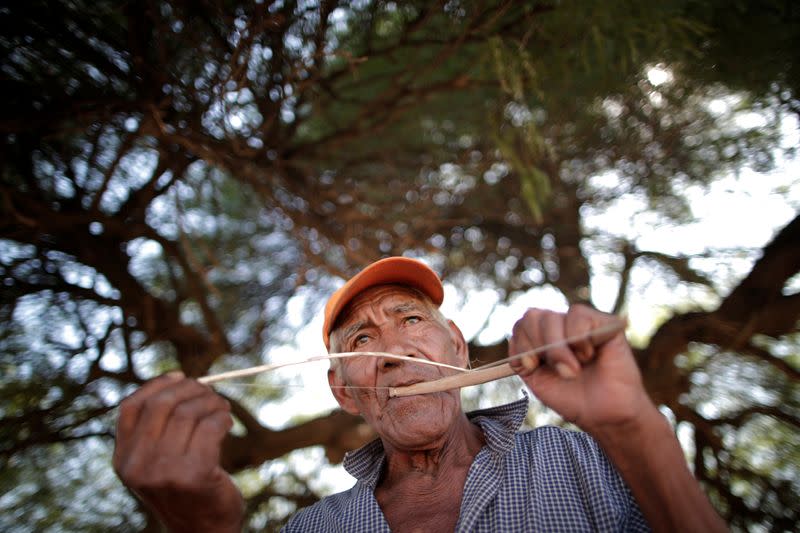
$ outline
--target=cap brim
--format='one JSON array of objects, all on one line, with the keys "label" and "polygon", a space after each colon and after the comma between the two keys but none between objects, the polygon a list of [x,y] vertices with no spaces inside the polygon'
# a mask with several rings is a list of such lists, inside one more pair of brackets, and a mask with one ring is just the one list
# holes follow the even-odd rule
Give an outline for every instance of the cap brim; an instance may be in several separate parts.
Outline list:
[{"label": "cap brim", "polygon": [[370,265],[353,277],[343,286],[334,293],[328,301],[325,308],[325,318],[323,328],[323,339],[326,347],[330,350],[330,333],[339,315],[349,302],[359,294],[370,287],[387,284],[398,284],[410,286],[419,290],[429,297],[436,306],[441,305],[444,295],[442,284],[437,274],[425,264],[417,260],[404,257],[390,257],[378,261]]}]

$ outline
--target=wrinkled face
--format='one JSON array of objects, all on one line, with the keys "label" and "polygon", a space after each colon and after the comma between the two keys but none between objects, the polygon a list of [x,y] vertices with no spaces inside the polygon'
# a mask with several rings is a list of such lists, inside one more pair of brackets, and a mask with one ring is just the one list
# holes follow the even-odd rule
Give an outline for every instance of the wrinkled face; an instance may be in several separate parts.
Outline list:
[{"label": "wrinkled face", "polygon": [[[426,381],[453,374],[451,370],[403,361],[370,357],[343,359],[337,369],[329,371],[330,385],[346,385],[353,388],[331,388],[343,409],[353,414],[361,414],[381,437],[385,444],[406,450],[419,450],[437,446],[461,411],[459,390],[398,398],[388,398],[388,388]],[[348,306],[331,336],[333,351],[381,351],[465,367],[468,357],[466,344],[458,328],[453,323],[443,319],[436,308],[419,293],[403,286],[385,285],[371,288],[358,295]],[[362,389],[354,387],[378,387]]]}]

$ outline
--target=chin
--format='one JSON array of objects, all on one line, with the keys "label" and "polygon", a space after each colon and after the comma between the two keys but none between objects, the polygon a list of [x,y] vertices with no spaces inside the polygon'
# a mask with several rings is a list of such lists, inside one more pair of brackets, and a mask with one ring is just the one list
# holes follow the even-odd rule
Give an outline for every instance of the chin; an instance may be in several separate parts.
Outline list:
[{"label": "chin", "polygon": [[438,398],[426,396],[404,398],[399,402],[394,402],[384,414],[382,426],[388,424],[386,435],[394,443],[403,448],[425,448],[433,445],[447,434],[460,409],[460,404],[456,402],[446,401],[450,398]]}]

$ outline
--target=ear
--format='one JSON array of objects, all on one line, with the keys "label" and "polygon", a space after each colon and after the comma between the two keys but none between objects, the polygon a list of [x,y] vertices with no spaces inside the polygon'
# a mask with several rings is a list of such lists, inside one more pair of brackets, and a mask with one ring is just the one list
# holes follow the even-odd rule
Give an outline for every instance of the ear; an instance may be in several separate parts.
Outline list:
[{"label": "ear", "polygon": [[360,415],[361,414],[351,393],[347,388],[342,388],[345,384],[338,371],[332,368],[328,370],[328,381],[333,395],[342,409],[351,414],[356,415]]},{"label": "ear", "polygon": [[467,368],[469,363],[469,351],[467,343],[462,333],[456,324],[451,320],[447,320],[451,331],[451,336],[455,346],[459,364],[462,368]]}]

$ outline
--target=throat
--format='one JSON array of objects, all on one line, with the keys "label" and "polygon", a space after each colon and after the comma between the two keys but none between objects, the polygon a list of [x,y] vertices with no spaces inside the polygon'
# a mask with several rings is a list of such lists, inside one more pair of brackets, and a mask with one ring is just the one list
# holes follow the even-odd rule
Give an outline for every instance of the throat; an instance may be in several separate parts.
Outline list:
[{"label": "throat", "polygon": [[462,414],[450,431],[437,442],[431,443],[423,449],[399,449],[384,441],[386,460],[385,468],[379,486],[390,486],[413,479],[417,483],[447,483],[453,472],[462,469],[467,470],[485,442],[482,431]]},{"label": "throat", "polygon": [[470,465],[453,465],[443,469],[438,467],[432,473],[427,469],[410,471],[392,483],[382,483],[375,489],[375,497],[391,530],[396,533],[436,531],[454,531],[458,521],[464,488]]},{"label": "throat", "polygon": [[458,520],[465,482],[471,465],[484,443],[483,435],[479,428],[467,421],[465,415],[459,431],[454,432],[441,446],[430,449],[410,451],[385,448],[387,453],[384,472],[374,494],[393,532],[418,531],[453,531]]}]

